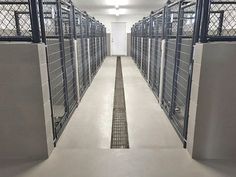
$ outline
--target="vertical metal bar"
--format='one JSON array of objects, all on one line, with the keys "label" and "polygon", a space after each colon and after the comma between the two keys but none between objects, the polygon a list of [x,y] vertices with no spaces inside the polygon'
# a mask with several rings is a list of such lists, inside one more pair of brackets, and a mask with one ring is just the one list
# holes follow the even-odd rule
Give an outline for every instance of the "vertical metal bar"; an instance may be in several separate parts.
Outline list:
[{"label": "vertical metal bar", "polygon": [[46,44],[46,33],[44,21],[44,17],[43,4],[42,0],[38,0],[39,12],[40,21],[41,33],[42,42]]},{"label": "vertical metal bar", "polygon": [[199,41],[201,26],[202,12],[203,6],[202,8],[203,4],[203,1],[201,0],[197,0],[196,7],[195,20],[194,25],[195,23],[194,31],[194,36],[193,34],[194,41],[193,39],[194,43]]},{"label": "vertical metal bar", "polygon": [[37,3],[38,4],[37,0],[31,0],[27,1],[29,2],[29,7],[31,19],[32,36],[32,42],[35,43],[39,43],[40,41],[40,32],[39,27],[38,12],[38,7]]},{"label": "vertical metal bar", "polygon": [[20,26],[19,19],[19,13],[15,11],[14,12],[15,22],[16,30],[16,34],[17,36],[21,36]]},{"label": "vertical metal bar", "polygon": [[208,32],[209,23],[210,9],[210,0],[204,0],[202,3],[202,7],[201,22],[200,38],[200,42],[205,43],[207,42]]},{"label": "vertical metal bar", "polygon": [[220,10],[219,24],[218,29],[217,27],[218,33],[218,35],[221,36],[222,35],[222,31],[224,18],[224,10],[222,10],[221,12]]}]

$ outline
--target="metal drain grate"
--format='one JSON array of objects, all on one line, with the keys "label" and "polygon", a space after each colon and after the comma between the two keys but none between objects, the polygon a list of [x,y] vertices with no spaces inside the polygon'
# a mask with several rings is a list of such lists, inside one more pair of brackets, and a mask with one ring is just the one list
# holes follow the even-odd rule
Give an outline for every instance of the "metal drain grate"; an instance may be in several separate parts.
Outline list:
[{"label": "metal drain grate", "polygon": [[114,102],[113,111],[112,133],[111,142],[111,148],[118,149],[122,149],[129,148],[128,131],[126,115],[125,97],[124,90],[123,79],[121,61],[121,57],[117,57],[116,75],[115,86]]}]

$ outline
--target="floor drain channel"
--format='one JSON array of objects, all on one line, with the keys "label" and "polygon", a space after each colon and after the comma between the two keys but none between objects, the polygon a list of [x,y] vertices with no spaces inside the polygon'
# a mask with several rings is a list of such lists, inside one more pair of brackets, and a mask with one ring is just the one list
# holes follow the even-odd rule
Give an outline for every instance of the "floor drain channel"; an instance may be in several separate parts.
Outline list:
[{"label": "floor drain channel", "polygon": [[116,73],[115,86],[114,102],[113,111],[112,131],[111,144],[111,148],[118,149],[124,149],[129,148],[128,131],[128,129],[126,115],[125,97],[124,90],[123,78],[121,62],[121,57],[117,57]]}]

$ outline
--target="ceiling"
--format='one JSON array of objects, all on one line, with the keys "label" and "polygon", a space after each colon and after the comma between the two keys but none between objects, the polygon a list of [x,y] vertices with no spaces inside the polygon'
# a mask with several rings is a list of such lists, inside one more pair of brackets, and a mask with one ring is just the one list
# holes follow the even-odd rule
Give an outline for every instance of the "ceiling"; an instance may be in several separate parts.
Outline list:
[{"label": "ceiling", "polygon": [[119,9],[119,15],[132,15],[145,14],[149,14],[152,10],[156,10],[160,8],[165,4],[166,0],[73,0],[76,5],[81,9],[86,11],[91,14],[96,15],[109,15],[113,16],[117,15],[117,9]]}]

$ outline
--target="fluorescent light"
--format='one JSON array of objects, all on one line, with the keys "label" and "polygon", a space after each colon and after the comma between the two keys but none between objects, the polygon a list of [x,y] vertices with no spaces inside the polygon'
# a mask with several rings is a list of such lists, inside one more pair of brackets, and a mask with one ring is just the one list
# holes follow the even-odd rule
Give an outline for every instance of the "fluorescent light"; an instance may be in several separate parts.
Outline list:
[{"label": "fluorescent light", "polygon": [[116,16],[119,16],[120,15],[120,11],[119,8],[116,8],[115,12]]},{"label": "fluorescent light", "polygon": [[110,15],[114,15],[118,16],[122,15],[127,14],[127,12],[128,10],[124,8],[120,8],[116,9],[117,8],[111,8],[113,9],[109,9],[108,12]]}]

